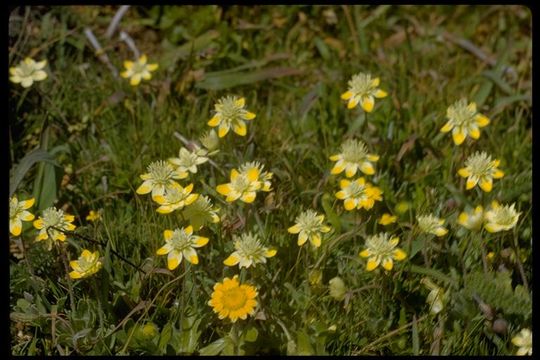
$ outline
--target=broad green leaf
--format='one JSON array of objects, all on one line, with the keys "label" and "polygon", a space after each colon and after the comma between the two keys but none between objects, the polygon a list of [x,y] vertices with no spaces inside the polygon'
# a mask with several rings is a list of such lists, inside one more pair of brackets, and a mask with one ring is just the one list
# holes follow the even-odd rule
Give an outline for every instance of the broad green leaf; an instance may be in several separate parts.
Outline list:
[{"label": "broad green leaf", "polygon": [[45,162],[54,165],[58,166],[54,158],[50,153],[45,150],[41,149],[35,149],[23,157],[16,168],[12,171],[12,175],[10,179],[10,198],[14,194],[25,175],[35,163],[40,162]]}]

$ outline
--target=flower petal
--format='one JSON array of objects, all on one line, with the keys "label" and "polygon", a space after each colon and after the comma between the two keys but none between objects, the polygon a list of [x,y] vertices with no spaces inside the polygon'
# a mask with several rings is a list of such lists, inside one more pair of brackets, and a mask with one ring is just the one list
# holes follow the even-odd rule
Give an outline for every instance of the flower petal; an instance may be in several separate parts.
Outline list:
[{"label": "flower petal", "polygon": [[366,96],[364,97],[363,97],[361,105],[364,110],[365,111],[369,113],[370,111],[371,113],[374,107],[374,100],[372,96]]}]

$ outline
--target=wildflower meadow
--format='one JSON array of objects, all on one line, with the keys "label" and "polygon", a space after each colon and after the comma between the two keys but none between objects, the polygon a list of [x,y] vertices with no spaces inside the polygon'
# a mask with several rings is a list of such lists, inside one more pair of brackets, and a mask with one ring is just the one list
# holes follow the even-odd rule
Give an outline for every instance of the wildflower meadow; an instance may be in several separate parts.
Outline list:
[{"label": "wildflower meadow", "polygon": [[9,354],[15,355],[532,355],[532,59],[531,12],[524,6],[316,5],[270,5],[34,6],[11,8],[8,39],[9,187]]}]

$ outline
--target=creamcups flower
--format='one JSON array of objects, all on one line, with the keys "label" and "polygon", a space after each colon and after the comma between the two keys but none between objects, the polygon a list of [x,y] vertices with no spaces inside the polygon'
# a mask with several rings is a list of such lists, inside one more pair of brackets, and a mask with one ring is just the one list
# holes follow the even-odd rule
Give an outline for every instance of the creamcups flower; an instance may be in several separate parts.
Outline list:
[{"label": "creamcups flower", "polygon": [[167,265],[169,270],[173,270],[178,267],[184,256],[191,264],[198,264],[199,262],[198,256],[195,249],[203,246],[207,244],[209,240],[208,238],[194,235],[192,226],[187,226],[189,227],[173,230],[166,230],[163,232],[166,244],[156,251],[156,255],[164,255],[168,254]]},{"label": "creamcups flower", "polygon": [[330,160],[337,161],[331,171],[332,176],[333,175],[339,174],[345,170],[345,175],[348,177],[352,177],[356,174],[358,169],[367,175],[372,175],[376,172],[372,163],[380,160],[378,155],[368,153],[368,151],[365,143],[359,140],[353,139],[348,139],[341,146],[341,153],[330,156]]},{"label": "creamcups flower", "polygon": [[130,84],[133,86],[137,86],[141,81],[141,79],[148,80],[152,79],[151,73],[159,68],[157,63],[147,64],[147,57],[143,54],[138,60],[134,61],[124,61],[124,67],[127,69],[119,74],[124,78],[130,78]]},{"label": "creamcups flower", "polygon": [[36,241],[42,241],[51,239],[48,244],[48,250],[50,250],[52,246],[52,241],[56,240],[61,241],[66,241],[66,235],[59,230],[68,231],[72,231],[77,227],[71,223],[75,220],[73,215],[65,214],[63,210],[50,207],[43,211],[42,216],[38,217],[38,219],[33,222],[34,227],[39,230],[40,230],[38,236],[36,237]]},{"label": "creamcups flower", "polygon": [[364,110],[364,111],[369,112],[373,110],[375,101],[374,98],[385,98],[388,94],[386,92],[378,88],[380,82],[380,78],[372,78],[370,74],[360,73],[353,76],[351,80],[349,80],[348,85],[349,89],[341,95],[341,99],[348,100],[347,107],[350,109],[355,108],[359,102]]},{"label": "creamcups flower", "polygon": [[231,279],[226,277],[222,283],[216,283],[208,305],[212,306],[214,312],[218,314],[219,319],[229,318],[233,323],[240,319],[245,320],[248,315],[254,315],[257,302],[255,299],[258,293],[254,286],[239,283],[237,274]]},{"label": "creamcups flower", "polygon": [[465,162],[465,167],[458,170],[458,174],[462,177],[467,178],[466,185],[467,190],[471,189],[478,184],[483,191],[490,192],[493,186],[493,179],[498,179],[504,176],[504,172],[497,168],[500,162],[496,159],[492,160],[491,156],[484,152],[477,152],[467,158]]},{"label": "creamcups flower", "polygon": [[231,202],[239,199],[244,202],[251,203],[256,199],[256,192],[260,190],[265,191],[271,191],[271,185],[270,180],[272,176],[272,172],[262,172],[263,166],[256,162],[243,164],[240,168],[240,172],[233,168],[230,175],[230,183],[218,185],[216,189],[219,193],[226,196],[226,201]]},{"label": "creamcups flower", "polygon": [[484,218],[484,214],[483,207],[479,205],[473,210],[469,212],[461,212],[458,217],[458,223],[462,226],[470,230],[477,230],[481,229]]},{"label": "creamcups flower", "polygon": [[484,215],[485,224],[484,227],[487,231],[493,233],[512,229],[516,225],[518,220],[521,213],[515,210],[515,204],[502,206],[496,201],[491,202],[491,208],[486,211]]},{"label": "creamcups flower", "polygon": [[196,174],[197,172],[197,166],[202,164],[210,160],[206,156],[208,152],[204,149],[197,149],[193,151],[190,151],[183,147],[179,151],[179,158],[169,158],[168,161],[176,167],[176,172],[179,179],[183,179],[188,177],[189,173]]},{"label": "creamcups flower", "polygon": [[447,123],[440,129],[441,132],[446,133],[452,131],[453,140],[456,145],[462,144],[467,136],[469,136],[473,139],[478,139],[480,136],[480,128],[488,125],[490,121],[486,116],[477,112],[476,104],[472,102],[468,104],[466,99],[461,99],[448,107],[446,115],[448,119]]},{"label": "creamcups flower", "polygon": [[511,340],[514,345],[518,347],[516,355],[521,356],[527,355],[530,356],[532,355],[532,332],[529,328],[524,328],[515,336]]},{"label": "creamcups flower", "polygon": [[245,98],[239,98],[235,96],[228,96],[220,98],[215,105],[215,115],[209,120],[207,124],[212,127],[218,127],[218,135],[220,138],[225,136],[229,131],[231,127],[235,133],[241,136],[245,136],[247,132],[247,127],[245,121],[253,120],[256,116],[255,114],[245,109]]},{"label": "creamcups flower", "polygon": [[183,187],[177,183],[173,183],[165,192],[164,195],[156,195],[154,199],[160,206],[156,211],[162,214],[167,214],[173,211],[178,209],[182,209],[186,206],[191,204],[198,198],[199,194],[192,193],[193,188],[193,184]]},{"label": "creamcups flower", "polygon": [[10,224],[10,233],[15,236],[20,236],[22,229],[22,221],[32,221],[35,216],[26,210],[33,206],[35,199],[33,198],[23,201],[18,201],[17,197],[14,196],[10,198],[9,214]]},{"label": "creamcups flower", "polygon": [[41,81],[47,78],[47,73],[42,69],[47,65],[47,60],[44,60],[37,62],[32,59],[27,57],[16,66],[9,69],[10,77],[10,81],[14,83],[20,83],[24,88],[28,88],[36,81]]},{"label": "creamcups flower", "polygon": [[137,194],[146,194],[151,192],[151,195],[153,199],[158,195],[164,195],[166,189],[172,188],[176,182],[173,180],[179,178],[177,173],[171,164],[161,160],[159,161],[155,161],[149,164],[147,168],[147,173],[140,175],[141,179],[145,181],[136,190]]},{"label": "creamcups flower", "polygon": [[182,215],[190,224],[197,231],[201,228],[207,224],[212,223],[218,223],[220,220],[218,213],[219,209],[214,207],[209,197],[200,194],[194,202],[186,206],[182,211]]},{"label": "creamcups flower", "polygon": [[84,249],[81,254],[77,260],[70,261],[70,266],[74,269],[69,274],[70,278],[77,279],[84,278],[92,275],[99,271],[103,264],[99,260],[99,252],[97,251],[93,253],[86,249]]},{"label": "creamcups flower", "polygon": [[423,232],[433,234],[439,237],[443,236],[448,233],[448,230],[442,226],[445,222],[445,220],[434,216],[430,214],[431,215],[423,215],[417,216],[418,225]]},{"label": "creamcups flower", "polygon": [[366,271],[371,271],[378,267],[382,263],[383,268],[388,271],[392,270],[394,260],[399,261],[404,260],[407,256],[405,252],[399,248],[395,248],[399,242],[399,237],[392,237],[387,233],[381,233],[377,235],[369,236],[366,241],[366,249],[360,252],[359,257],[368,258],[366,266]]},{"label": "creamcups flower", "polygon": [[378,221],[378,223],[384,226],[394,223],[397,221],[397,216],[392,215],[388,213],[384,213]]},{"label": "creamcups flower", "polygon": [[371,209],[374,205],[375,201],[382,201],[381,190],[377,187],[373,186],[369,183],[366,183],[364,178],[362,177],[352,181],[344,179],[340,180],[340,188],[342,189],[335,194],[336,198],[344,201],[344,208],[349,211],[363,208],[367,210]]},{"label": "creamcups flower", "polygon": [[306,210],[297,216],[295,220],[296,224],[288,228],[288,232],[292,234],[298,234],[298,240],[297,242],[298,246],[302,246],[309,240],[312,245],[317,248],[321,246],[321,242],[323,233],[327,233],[332,229],[328,226],[323,224],[324,219],[324,215],[320,215],[316,212],[312,210]]},{"label": "creamcups flower", "polygon": [[264,170],[264,165],[260,164],[260,163],[256,161],[254,162],[248,162],[241,165],[239,169],[240,172],[247,174],[253,171],[257,171],[259,175],[258,180],[261,184],[261,190],[267,192],[271,191],[271,180],[273,176],[273,173]]},{"label": "creamcups flower", "polygon": [[254,268],[257,263],[266,263],[266,258],[274,257],[278,250],[268,248],[262,245],[258,236],[249,232],[243,234],[240,236],[234,236],[234,244],[235,250],[223,263],[228,266],[233,266],[238,264],[241,269],[243,267],[248,268],[253,265]]}]

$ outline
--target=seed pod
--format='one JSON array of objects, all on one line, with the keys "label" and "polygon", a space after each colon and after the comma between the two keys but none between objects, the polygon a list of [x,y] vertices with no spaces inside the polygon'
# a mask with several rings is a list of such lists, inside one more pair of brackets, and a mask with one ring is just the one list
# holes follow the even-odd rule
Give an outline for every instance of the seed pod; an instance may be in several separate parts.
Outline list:
[{"label": "seed pod", "polygon": [[508,324],[508,323],[505,319],[499,318],[493,322],[492,329],[495,333],[503,335],[504,334],[507,332]]}]

